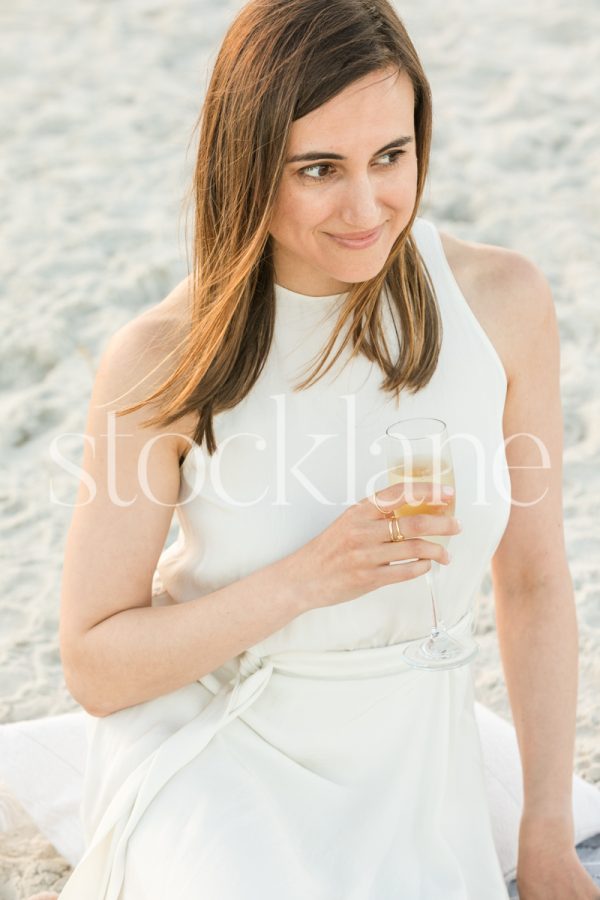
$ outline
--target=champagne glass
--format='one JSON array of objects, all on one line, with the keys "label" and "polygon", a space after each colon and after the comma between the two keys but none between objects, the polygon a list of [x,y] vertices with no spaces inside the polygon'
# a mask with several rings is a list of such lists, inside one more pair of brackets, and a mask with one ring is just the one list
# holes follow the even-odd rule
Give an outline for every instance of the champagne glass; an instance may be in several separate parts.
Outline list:
[{"label": "champagne glass", "polygon": [[[398,421],[387,427],[385,438],[388,478],[390,484],[403,484],[407,486],[405,502],[393,511],[396,518],[421,514],[447,516],[453,516],[455,511],[455,496],[443,499],[447,506],[431,505],[412,496],[411,483],[428,482],[434,484],[434,500],[439,502],[442,498],[441,491],[444,485],[455,487],[453,464],[446,424],[441,419],[418,417]],[[431,669],[447,669],[459,667],[471,661],[478,651],[478,645],[470,635],[460,640],[450,635],[439,614],[439,563],[433,559],[431,568],[425,575],[432,603],[433,625],[429,636],[408,643],[404,653],[407,662],[413,667]],[[430,535],[423,538],[447,547],[450,535]]]}]

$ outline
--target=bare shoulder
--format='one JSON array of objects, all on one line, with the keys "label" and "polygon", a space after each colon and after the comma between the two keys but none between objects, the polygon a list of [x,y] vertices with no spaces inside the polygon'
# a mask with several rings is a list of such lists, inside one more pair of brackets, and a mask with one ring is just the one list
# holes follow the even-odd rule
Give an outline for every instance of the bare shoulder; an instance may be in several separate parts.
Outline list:
[{"label": "bare shoulder", "polygon": [[[160,386],[174,370],[178,357],[178,353],[186,337],[191,320],[189,301],[189,277],[179,283],[163,300],[137,316],[113,333],[106,343],[101,356],[97,374],[105,383],[105,392],[120,398],[119,406],[132,405],[144,399]],[[186,416],[177,423],[177,430],[180,434],[174,439],[182,458],[189,449],[189,437],[193,436],[196,417]],[[147,409],[131,415],[140,422],[149,415]],[[175,426],[168,426],[164,430],[172,432]]]},{"label": "bare shoulder", "polygon": [[513,378],[532,335],[539,336],[556,328],[554,303],[549,283],[540,268],[526,256],[514,250],[498,246],[465,241],[440,230],[444,251],[455,278],[466,300],[493,344],[504,366],[509,383]]},{"label": "bare shoulder", "polygon": [[179,282],[163,300],[141,313],[114,333],[109,342],[117,342],[131,345],[131,351],[142,351],[145,358],[150,362],[160,363],[185,336],[191,320],[190,312],[189,277]]}]

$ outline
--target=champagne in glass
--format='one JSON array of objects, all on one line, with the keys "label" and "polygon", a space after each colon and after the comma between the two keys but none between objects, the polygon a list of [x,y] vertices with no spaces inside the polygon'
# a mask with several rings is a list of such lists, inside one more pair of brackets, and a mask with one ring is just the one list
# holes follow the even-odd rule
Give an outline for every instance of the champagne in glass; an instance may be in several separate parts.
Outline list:
[{"label": "champagne in glass", "polygon": [[[447,464],[437,472],[431,458],[427,456],[414,458],[411,466],[404,461],[395,466],[391,466],[388,471],[388,479],[390,484],[431,483],[455,488],[452,465]],[[431,506],[425,501],[419,501],[412,505],[406,502],[394,509],[395,516],[399,518],[406,516],[423,514],[445,516],[455,516],[455,496],[442,498],[447,507]],[[450,539],[450,535],[431,535],[426,538],[447,548]]]},{"label": "champagne in glass", "polygon": [[[438,516],[453,516],[455,511],[455,494],[450,498],[442,497],[442,487],[448,485],[455,487],[452,458],[446,425],[442,420],[429,418],[412,418],[393,423],[386,431],[386,446],[389,484],[404,484],[406,488],[403,503],[393,510],[397,518],[422,514]],[[461,666],[471,661],[479,648],[471,636],[458,640],[449,634],[439,615],[439,563],[432,559],[431,570],[425,573],[432,604],[433,625],[429,637],[409,642],[404,652],[407,662],[414,667],[436,669],[446,669]],[[445,506],[432,505],[428,502],[414,498],[410,485],[421,482],[434,484],[434,503],[444,500]],[[447,547],[451,535],[422,535],[424,539]]]}]

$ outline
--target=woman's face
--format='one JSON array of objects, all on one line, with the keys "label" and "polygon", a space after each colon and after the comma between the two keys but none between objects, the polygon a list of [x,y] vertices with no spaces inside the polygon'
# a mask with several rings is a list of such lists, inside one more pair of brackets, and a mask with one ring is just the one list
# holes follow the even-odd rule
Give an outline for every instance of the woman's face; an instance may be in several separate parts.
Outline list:
[{"label": "woman's face", "polygon": [[[417,164],[414,129],[414,93],[408,74],[392,69],[372,73],[356,81],[326,103],[292,124],[285,166],[270,227],[276,283],[301,294],[321,296],[347,291],[353,283],[366,281],[376,276],[383,268],[393,244],[410,219],[415,205],[417,182]],[[332,236],[349,236],[376,230],[379,236],[368,245],[345,245]],[[292,157],[310,155],[311,159],[292,161]]]}]

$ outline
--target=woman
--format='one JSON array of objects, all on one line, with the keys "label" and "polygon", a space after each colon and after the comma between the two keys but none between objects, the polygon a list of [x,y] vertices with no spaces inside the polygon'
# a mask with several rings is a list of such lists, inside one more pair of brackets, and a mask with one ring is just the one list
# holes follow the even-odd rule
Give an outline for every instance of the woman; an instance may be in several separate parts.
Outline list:
[{"label": "woman", "polygon": [[[556,320],[546,279],[518,253],[443,236],[418,213],[427,175],[432,115],[428,82],[405,29],[386,0],[256,0],[243,8],[223,40],[204,104],[194,188],[196,217],[193,273],[161,303],[114,334],[101,359],[90,406],[83,481],[66,548],[61,613],[61,651],[68,689],[91,715],[83,813],[88,850],[60,897],[113,900],[165,898],[343,900],[482,900],[507,896],[492,840],[468,667],[435,673],[402,666],[401,646],[427,630],[429,611],[422,577],[434,560],[442,564],[447,621],[466,622],[479,581],[491,558],[502,657],[523,761],[525,792],[517,871],[521,900],[591,898],[598,894],[574,853],[570,796],[576,691],[576,620],[561,523],[561,421]],[[373,491],[378,441],[391,421],[414,416],[439,416],[486,449],[484,483],[490,489],[494,453],[502,488],[510,468],[513,503],[497,488],[479,505],[468,442],[454,447],[459,517],[404,517],[399,540],[388,517],[403,496],[401,485]],[[175,505],[182,530],[175,544],[162,551]],[[425,536],[452,535],[453,558]],[[551,464],[539,465],[541,446]]]}]

